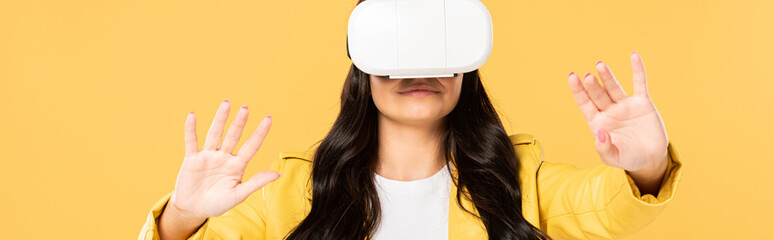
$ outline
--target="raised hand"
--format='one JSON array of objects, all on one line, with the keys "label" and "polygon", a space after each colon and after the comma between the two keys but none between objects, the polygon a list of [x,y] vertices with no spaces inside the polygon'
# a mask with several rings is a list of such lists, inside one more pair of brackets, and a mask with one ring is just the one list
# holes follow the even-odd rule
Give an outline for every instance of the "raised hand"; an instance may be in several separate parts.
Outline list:
[{"label": "raised hand", "polygon": [[583,80],[571,71],[569,77],[569,85],[577,104],[596,138],[595,147],[602,160],[605,164],[632,172],[648,172],[654,174],[653,179],[660,179],[666,167],[668,140],[663,122],[648,93],[646,76],[642,59],[638,53],[632,51],[631,64],[633,71],[633,95],[629,96],[625,93],[607,65],[600,61],[596,62],[596,69],[602,80],[604,87],[599,84],[597,78],[592,74],[586,73]]},{"label": "raised hand", "polygon": [[232,154],[240,138],[248,116],[248,110],[246,105],[242,106],[238,112],[221,145],[220,142],[224,126],[230,110],[230,103],[227,98],[220,106],[209,130],[203,147],[199,151],[196,133],[196,119],[193,112],[189,113],[185,125],[185,155],[182,166],[178,174],[174,192],[162,215],[161,226],[162,239],[166,236],[175,236],[166,238],[175,239],[188,234],[208,217],[219,216],[245,200],[249,195],[280,176],[276,171],[261,171],[245,182],[241,181],[247,165],[261,145],[269,131],[271,124],[271,115],[265,117],[254,132],[243,145],[236,155]]}]

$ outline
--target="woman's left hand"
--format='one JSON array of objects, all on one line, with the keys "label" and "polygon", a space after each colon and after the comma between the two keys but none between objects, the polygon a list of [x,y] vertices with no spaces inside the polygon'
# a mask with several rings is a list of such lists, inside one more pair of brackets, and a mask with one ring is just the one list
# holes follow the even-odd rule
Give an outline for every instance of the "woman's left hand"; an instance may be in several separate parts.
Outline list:
[{"label": "woman's left hand", "polygon": [[659,182],[664,173],[666,168],[668,140],[663,122],[648,93],[646,76],[642,59],[638,53],[632,51],[631,60],[633,75],[633,95],[629,96],[625,93],[611,71],[606,64],[600,61],[596,62],[596,69],[605,87],[601,86],[594,74],[586,73],[582,82],[579,76],[571,72],[569,78],[569,84],[574,97],[592,132],[596,137],[595,147],[603,162],[608,165],[627,170],[638,182]]}]

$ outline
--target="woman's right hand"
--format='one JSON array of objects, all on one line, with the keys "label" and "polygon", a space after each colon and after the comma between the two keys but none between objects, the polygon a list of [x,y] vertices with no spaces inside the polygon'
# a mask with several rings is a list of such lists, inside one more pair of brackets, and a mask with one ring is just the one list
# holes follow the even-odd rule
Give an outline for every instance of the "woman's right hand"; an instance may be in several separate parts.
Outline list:
[{"label": "woman's right hand", "polygon": [[[196,119],[193,112],[189,112],[185,125],[185,156],[175,184],[175,190],[161,216],[172,214],[176,217],[168,216],[170,224],[165,227],[160,226],[162,232],[172,229],[190,228],[180,221],[200,224],[209,217],[219,216],[242,202],[252,193],[278,178],[280,174],[273,171],[263,171],[256,174],[246,182],[241,182],[244,172],[248,163],[258,150],[269,131],[271,124],[271,115],[266,116],[246,142],[241,147],[236,155],[232,154],[240,138],[248,116],[248,110],[246,104],[240,108],[220,147],[218,147],[226,120],[230,110],[230,103],[227,98],[220,106],[213,122],[207,134],[205,142],[201,150],[198,149],[198,143],[196,133]],[[163,217],[160,224],[164,224]]]}]

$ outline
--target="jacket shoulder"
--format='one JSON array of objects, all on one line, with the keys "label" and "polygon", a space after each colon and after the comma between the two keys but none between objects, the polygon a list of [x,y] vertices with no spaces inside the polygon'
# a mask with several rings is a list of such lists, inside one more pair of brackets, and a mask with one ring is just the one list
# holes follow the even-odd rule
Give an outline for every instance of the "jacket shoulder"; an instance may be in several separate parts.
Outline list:
[{"label": "jacket shoulder", "polygon": [[289,151],[284,151],[280,152],[279,156],[280,160],[286,161],[287,160],[299,160],[309,162],[311,162],[314,154],[314,152],[310,151],[309,151],[287,150]]},{"label": "jacket shoulder", "polygon": [[291,173],[295,175],[307,175],[311,174],[312,167],[312,163],[314,152],[310,150],[305,151],[299,150],[286,150],[279,153],[279,158],[274,161],[270,169],[276,171],[282,174]]},{"label": "jacket shoulder", "polygon": [[536,138],[532,135],[527,133],[520,133],[516,134],[508,135],[511,140],[513,145],[528,144],[534,143]]},{"label": "jacket shoulder", "polygon": [[530,166],[530,168],[535,169],[539,168],[542,163],[544,154],[542,147],[533,135],[526,133],[519,133],[510,135],[508,135],[514,147],[514,149],[521,164],[521,166]]}]

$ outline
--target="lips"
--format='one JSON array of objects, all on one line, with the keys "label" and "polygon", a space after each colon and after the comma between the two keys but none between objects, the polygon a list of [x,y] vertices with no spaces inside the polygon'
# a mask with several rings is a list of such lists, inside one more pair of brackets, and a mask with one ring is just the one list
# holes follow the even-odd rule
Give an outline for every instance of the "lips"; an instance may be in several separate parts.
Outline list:
[{"label": "lips", "polygon": [[435,93],[441,93],[438,90],[428,85],[424,84],[414,84],[403,90],[398,93],[402,93],[400,94],[418,91],[425,91]]}]

